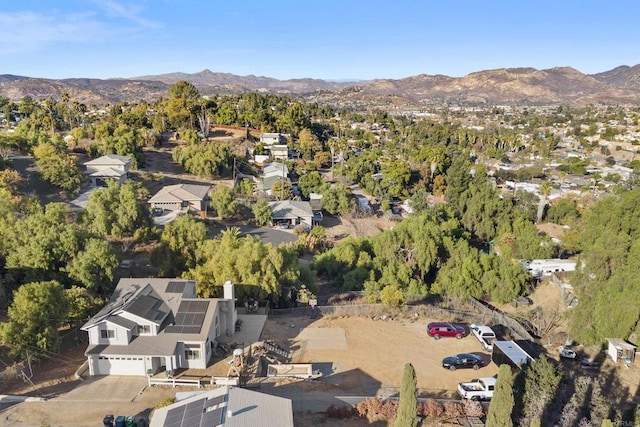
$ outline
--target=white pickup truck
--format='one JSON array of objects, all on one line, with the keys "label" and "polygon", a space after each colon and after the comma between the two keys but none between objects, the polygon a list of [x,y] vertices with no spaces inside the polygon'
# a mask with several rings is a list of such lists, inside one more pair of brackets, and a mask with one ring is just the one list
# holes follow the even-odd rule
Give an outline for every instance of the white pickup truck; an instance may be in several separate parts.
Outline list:
[{"label": "white pickup truck", "polygon": [[470,326],[471,332],[478,340],[482,345],[483,349],[488,352],[492,352],[493,348],[493,343],[496,339],[495,332],[489,327],[484,325],[478,324],[471,324]]},{"label": "white pickup truck", "polygon": [[458,392],[462,398],[471,400],[486,401],[491,400],[494,392],[496,382],[496,378],[492,377],[486,377],[458,384]]}]

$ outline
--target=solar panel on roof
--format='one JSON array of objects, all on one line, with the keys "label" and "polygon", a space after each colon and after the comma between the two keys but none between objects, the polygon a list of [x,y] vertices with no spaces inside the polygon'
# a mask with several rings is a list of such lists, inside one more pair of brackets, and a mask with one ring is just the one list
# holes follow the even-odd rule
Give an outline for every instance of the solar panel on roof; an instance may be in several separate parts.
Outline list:
[{"label": "solar panel on roof", "polygon": [[183,325],[194,326],[194,324],[195,314],[191,313],[188,313],[185,317]]},{"label": "solar panel on roof", "polygon": [[182,282],[170,281],[167,286],[165,292],[170,293],[183,293],[186,286],[186,282]]},{"label": "solar panel on roof", "polygon": [[193,322],[194,325],[202,325],[205,317],[205,314],[195,314],[195,316]]},{"label": "solar panel on roof", "polygon": [[183,326],[182,329],[182,333],[187,333],[196,334],[200,333],[201,327],[202,326]]},{"label": "solar panel on roof", "polygon": [[185,312],[189,301],[182,301],[179,306],[178,308],[178,312]]},{"label": "solar panel on roof", "polygon": [[195,305],[192,310],[192,312],[197,313],[204,313],[206,312],[208,307],[209,301],[193,301],[192,303],[196,304]]},{"label": "solar panel on roof", "polygon": [[184,324],[186,313],[182,312],[178,312],[175,317],[175,324],[180,324],[180,325]]},{"label": "solar panel on roof", "polygon": [[215,426],[220,425],[222,420],[223,408],[217,408],[213,410],[205,413],[202,419],[202,424],[208,426]]},{"label": "solar panel on roof", "polygon": [[222,403],[225,401],[225,397],[226,395],[222,394],[224,395],[217,396],[213,398],[207,400],[205,406],[208,407],[214,406]]}]

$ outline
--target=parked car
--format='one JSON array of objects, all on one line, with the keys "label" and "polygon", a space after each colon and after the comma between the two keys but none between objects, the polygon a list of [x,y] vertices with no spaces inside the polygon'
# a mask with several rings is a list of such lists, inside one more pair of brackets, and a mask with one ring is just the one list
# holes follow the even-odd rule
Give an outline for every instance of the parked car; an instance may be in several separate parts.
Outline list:
[{"label": "parked car", "polygon": [[569,346],[565,345],[561,346],[560,346],[558,350],[559,350],[560,357],[566,359],[576,359],[577,356],[575,351]]},{"label": "parked car", "polygon": [[453,371],[459,368],[472,368],[475,370],[477,370],[485,365],[485,361],[482,357],[472,354],[457,354],[457,355],[444,358],[442,361],[442,367],[449,370]]},{"label": "parked car", "polygon": [[462,338],[466,335],[466,331],[463,327],[458,325],[454,325],[450,323],[442,322],[434,322],[428,324],[427,329],[428,335],[432,337],[437,340],[443,337],[454,337],[458,339]]},{"label": "parked car", "polygon": [[458,392],[462,398],[471,400],[484,401],[488,401],[492,398],[494,391],[497,378],[491,377],[472,380],[471,382],[459,383],[458,386]]}]

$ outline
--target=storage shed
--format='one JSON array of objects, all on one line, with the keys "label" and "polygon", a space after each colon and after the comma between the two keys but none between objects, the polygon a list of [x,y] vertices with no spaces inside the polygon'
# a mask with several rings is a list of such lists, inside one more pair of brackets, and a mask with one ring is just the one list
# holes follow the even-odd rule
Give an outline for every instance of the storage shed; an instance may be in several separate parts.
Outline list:
[{"label": "storage shed", "polygon": [[608,348],[607,353],[608,355],[614,363],[621,361],[628,364],[634,362],[637,346],[630,343],[622,339],[618,338],[605,338],[608,342]]}]

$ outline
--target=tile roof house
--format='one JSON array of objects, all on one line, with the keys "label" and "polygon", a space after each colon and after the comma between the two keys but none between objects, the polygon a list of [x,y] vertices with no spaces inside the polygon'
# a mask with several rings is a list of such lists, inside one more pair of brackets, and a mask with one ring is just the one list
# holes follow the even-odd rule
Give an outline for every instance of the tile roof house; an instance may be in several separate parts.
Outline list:
[{"label": "tile roof house", "polygon": [[290,226],[302,225],[310,229],[312,228],[314,224],[313,220],[314,214],[310,204],[308,201],[298,201],[285,200],[281,201],[269,202],[272,212],[272,221],[275,223],[286,223]]},{"label": "tile roof house", "polygon": [[195,281],[171,278],[123,278],[119,282],[109,303],[81,328],[89,333],[89,345],[86,351],[90,375],[145,375],[163,370],[170,371],[180,368],[205,368],[217,344],[216,338],[234,333],[237,316],[235,308],[234,286],[230,281],[224,284],[224,299],[197,299]]},{"label": "tile roof house", "polygon": [[292,403],[290,399],[275,396],[246,389],[225,386],[209,391],[197,394],[168,406],[156,409],[151,420],[150,427],[205,427],[214,426],[237,427],[294,427],[293,418]]},{"label": "tile roof house", "polygon": [[201,212],[206,211],[210,199],[209,197],[210,185],[182,184],[177,184],[164,187],[150,198],[148,202],[152,209],[157,208],[174,211],[188,212],[190,211]]},{"label": "tile roof house", "polygon": [[107,179],[113,179],[121,184],[125,182],[127,178],[128,172],[130,170],[131,160],[129,157],[112,154],[99,157],[99,158],[84,163],[88,174],[91,179],[91,183],[93,187],[104,186]]}]

